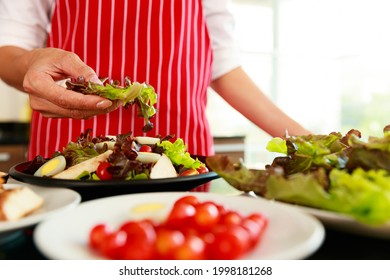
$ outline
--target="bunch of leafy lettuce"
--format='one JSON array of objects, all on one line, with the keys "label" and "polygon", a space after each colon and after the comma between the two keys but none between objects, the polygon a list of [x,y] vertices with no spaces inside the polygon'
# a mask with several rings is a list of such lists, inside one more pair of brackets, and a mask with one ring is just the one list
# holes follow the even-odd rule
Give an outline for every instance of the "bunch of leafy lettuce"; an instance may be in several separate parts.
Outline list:
[{"label": "bunch of leafy lettuce", "polygon": [[374,225],[380,225],[390,220],[390,129],[386,126],[383,137],[369,137],[367,141],[362,141],[360,131],[352,130],[343,136],[339,133],[332,133],[325,135],[292,136],[284,138],[274,138],[267,144],[267,150],[271,152],[282,153],[283,156],[276,157],[270,165],[266,165],[264,170],[250,170],[241,162],[234,162],[226,156],[216,156],[206,159],[209,167],[237,189],[245,191],[252,191],[263,197],[347,214],[364,223]]},{"label": "bunch of leafy lettuce", "polygon": [[157,95],[153,87],[147,84],[135,82],[132,83],[128,77],[125,78],[125,86],[120,86],[118,81],[107,82],[107,79],[103,79],[102,84],[86,81],[82,76],[75,79],[71,79],[66,82],[66,85],[68,89],[81,93],[91,95],[97,95],[112,100],[120,100],[123,104],[124,108],[128,108],[131,105],[136,105],[138,110],[138,116],[144,118],[145,122],[145,125],[142,131],[147,132],[154,128],[150,120],[156,113],[155,105],[157,101]]}]

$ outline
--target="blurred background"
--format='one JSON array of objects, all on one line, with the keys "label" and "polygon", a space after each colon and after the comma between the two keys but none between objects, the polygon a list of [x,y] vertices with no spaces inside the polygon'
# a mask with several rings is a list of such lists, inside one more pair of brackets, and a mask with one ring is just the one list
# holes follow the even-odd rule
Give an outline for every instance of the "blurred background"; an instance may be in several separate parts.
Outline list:
[{"label": "blurred background", "polygon": [[[389,0],[233,0],[232,10],[236,18],[236,35],[241,52],[243,67],[266,94],[291,116],[315,133],[327,134],[333,131],[345,133],[352,128],[358,129],[366,136],[371,135],[380,136],[384,126],[390,123],[389,113],[390,103],[390,20],[388,14],[390,4]],[[216,152],[227,153],[243,158],[249,164],[269,161],[273,157],[264,148],[271,138],[248,121],[210,90],[208,114],[216,141]],[[1,100],[0,105],[0,169],[3,162],[7,166],[22,160],[28,139],[27,132],[30,113],[27,96],[0,83]]]},{"label": "blurred background", "polygon": [[[390,18],[388,14],[390,7],[390,1],[384,0],[361,1],[355,0],[233,0],[233,9],[236,19],[236,35],[239,43],[244,68],[256,82],[280,107],[314,133],[322,133],[327,134],[335,130],[345,133],[352,128],[359,129],[365,135],[381,136],[383,127],[390,123]],[[238,135],[243,136],[245,161],[251,164],[268,161],[272,156],[264,149],[270,137],[263,133],[211,92],[210,96],[208,112],[214,134],[220,136]]]}]

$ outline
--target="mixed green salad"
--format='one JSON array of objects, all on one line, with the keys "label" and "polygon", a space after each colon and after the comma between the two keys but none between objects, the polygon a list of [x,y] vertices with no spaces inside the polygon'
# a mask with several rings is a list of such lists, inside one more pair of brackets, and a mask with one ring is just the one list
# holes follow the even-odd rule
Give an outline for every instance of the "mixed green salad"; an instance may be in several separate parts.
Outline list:
[{"label": "mixed green salad", "polygon": [[370,137],[364,141],[360,132],[353,129],[344,135],[335,132],[325,135],[292,136],[283,138],[277,137],[269,141],[266,149],[270,152],[283,154],[274,158],[273,162],[261,170],[254,170],[247,168],[243,162],[235,162],[226,156],[217,156],[209,157],[206,162],[210,168],[234,187],[243,191],[252,191],[261,196],[270,199],[306,206],[333,211],[350,215],[360,222],[374,226],[384,224],[390,220],[390,125],[383,129],[383,137]]},{"label": "mixed green salad", "polygon": [[79,135],[77,141],[68,143],[66,147],[61,151],[56,152],[48,159],[44,158],[40,155],[36,156],[26,167],[23,171],[24,173],[43,177],[50,177],[58,179],[87,180],[122,180],[145,179],[156,179],[183,176],[200,174],[208,172],[206,165],[197,158],[193,158],[187,151],[187,147],[181,138],[174,139],[174,135],[152,137],[134,136],[131,132],[114,136],[100,136],[92,137],[92,130],[88,129]]}]

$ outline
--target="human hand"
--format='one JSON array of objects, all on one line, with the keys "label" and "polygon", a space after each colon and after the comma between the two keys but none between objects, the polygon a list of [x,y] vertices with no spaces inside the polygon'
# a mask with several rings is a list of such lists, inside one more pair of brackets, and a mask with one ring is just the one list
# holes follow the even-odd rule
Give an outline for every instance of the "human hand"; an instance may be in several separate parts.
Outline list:
[{"label": "human hand", "polygon": [[95,72],[80,59],[76,54],[62,50],[53,48],[46,48],[44,49],[36,49],[28,53],[26,61],[27,69],[23,82],[23,88],[30,96],[30,105],[32,109],[38,111],[45,117],[68,117],[78,119],[87,119],[93,116],[110,112],[118,108],[121,104],[117,101],[112,101],[98,96],[86,95],[69,90],[60,85],[58,81],[72,77],[84,76],[87,81],[100,82]]}]

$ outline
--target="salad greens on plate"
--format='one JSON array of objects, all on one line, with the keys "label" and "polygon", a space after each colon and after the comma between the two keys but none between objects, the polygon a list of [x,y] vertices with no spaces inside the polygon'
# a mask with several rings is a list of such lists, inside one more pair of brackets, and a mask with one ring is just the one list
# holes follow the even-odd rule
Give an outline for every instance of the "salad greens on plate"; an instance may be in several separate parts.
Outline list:
[{"label": "salad greens on plate", "polygon": [[[83,133],[81,133],[76,142],[70,142],[60,151],[55,152],[48,160],[39,155],[32,160],[23,171],[24,173],[42,177],[51,177],[56,179],[91,180],[113,180],[158,179],[171,177],[186,176],[200,174],[208,172],[207,166],[196,157],[192,157],[187,151],[187,147],[181,138],[174,139],[174,135],[151,137],[134,136],[131,132],[114,136],[98,136],[92,137],[92,129],[88,129]],[[59,158],[63,158],[65,163],[60,170],[59,165],[55,160]]]},{"label": "salad greens on plate", "polygon": [[328,135],[319,135],[291,136],[283,138],[277,137],[270,140],[267,146],[267,151],[283,154],[274,158],[272,164],[267,164],[263,170],[255,170],[247,168],[243,162],[234,162],[227,156],[218,156],[209,157],[206,162],[210,168],[235,188],[247,192],[252,191],[265,198],[347,214],[361,222],[370,225],[382,225],[390,220],[390,126],[386,126],[382,137],[369,137],[366,141],[362,140],[360,130],[351,130],[344,135],[333,132]]}]

